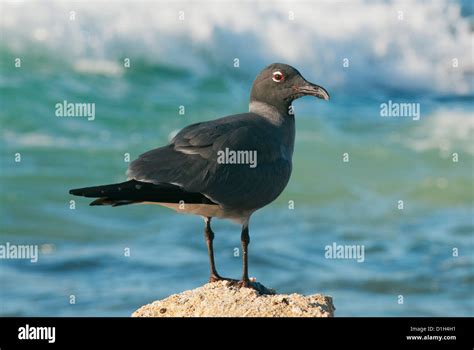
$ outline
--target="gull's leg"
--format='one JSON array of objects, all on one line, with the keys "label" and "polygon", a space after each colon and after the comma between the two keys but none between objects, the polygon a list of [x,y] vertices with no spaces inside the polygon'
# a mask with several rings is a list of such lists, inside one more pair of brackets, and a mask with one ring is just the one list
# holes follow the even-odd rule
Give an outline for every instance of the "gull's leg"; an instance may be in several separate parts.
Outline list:
[{"label": "gull's leg", "polygon": [[205,238],[208,250],[208,253],[210,265],[210,275],[209,282],[213,282],[218,281],[223,279],[217,272],[215,265],[214,256],[213,245],[214,233],[211,228],[210,224],[211,222],[211,218],[206,216],[205,221]]},{"label": "gull's leg", "polygon": [[248,225],[248,219],[244,224],[242,228],[241,237],[242,248],[243,254],[242,258],[243,260],[243,268],[242,279],[236,283],[239,287],[243,287],[255,289],[258,293],[263,294],[275,295],[276,291],[267,288],[260,283],[253,281],[253,282],[249,280],[248,271],[248,246],[250,242],[250,239]]},{"label": "gull's leg", "polygon": [[252,287],[248,276],[248,246],[250,242],[249,232],[248,227],[248,223],[245,223],[242,228],[241,236],[241,240],[243,255],[242,257],[243,261],[243,270],[242,279],[243,280],[239,281],[239,286],[244,287]]}]

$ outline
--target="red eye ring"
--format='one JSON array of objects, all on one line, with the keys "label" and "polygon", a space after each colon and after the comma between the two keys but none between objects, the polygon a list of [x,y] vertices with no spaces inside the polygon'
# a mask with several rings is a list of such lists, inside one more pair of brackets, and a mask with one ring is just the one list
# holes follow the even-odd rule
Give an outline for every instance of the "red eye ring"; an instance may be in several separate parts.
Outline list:
[{"label": "red eye ring", "polygon": [[284,79],[284,78],[283,74],[279,71],[275,71],[274,73],[273,71],[273,75],[272,79],[274,82],[278,82],[278,83],[283,81]]}]

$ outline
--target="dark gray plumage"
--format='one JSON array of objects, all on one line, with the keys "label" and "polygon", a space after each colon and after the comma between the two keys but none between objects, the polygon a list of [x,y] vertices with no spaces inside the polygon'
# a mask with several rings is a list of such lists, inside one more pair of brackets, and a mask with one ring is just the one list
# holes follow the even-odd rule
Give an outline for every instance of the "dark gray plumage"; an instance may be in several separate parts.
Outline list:
[{"label": "dark gray plumage", "polygon": [[[114,204],[119,205],[141,202],[153,202],[181,211],[204,216],[206,223],[205,234],[211,266],[211,281],[222,279],[215,269],[212,243],[214,236],[210,226],[211,217],[221,217],[236,220],[242,224],[242,238],[244,271],[240,285],[249,287],[247,256],[247,250],[249,241],[248,222],[252,213],[275,200],[287,185],[291,174],[295,132],[295,122],[291,107],[292,101],[302,96],[309,95],[328,100],[329,94],[321,87],[306,81],[296,69],[286,64],[272,64],[264,69],[256,78],[251,89],[249,112],[191,125],[181,130],[168,145],[146,152],[130,164],[127,174],[132,184],[148,184],[148,192],[130,195],[119,191],[119,184],[71,190],[71,194],[102,198],[93,202],[94,205]],[[218,152],[226,149],[235,150],[255,151],[257,156],[257,166],[252,168],[247,164],[224,164],[218,162]],[[185,203],[185,208],[177,205]],[[108,194],[104,194],[105,188]]]},{"label": "dark gray plumage", "polygon": [[[175,136],[170,145],[150,151],[142,155],[130,165],[128,176],[137,180],[156,183],[165,182],[177,184],[187,191],[202,193],[228,210],[254,210],[262,207],[275,199],[285,187],[291,174],[291,159],[280,153],[281,141],[285,136],[282,127],[273,124],[263,117],[252,112],[203,123],[194,124],[185,128]],[[256,150],[258,165],[251,169],[247,164],[217,164],[217,152],[226,148],[233,150]],[[291,143],[294,136],[294,119],[286,121],[292,134],[286,135]]]}]

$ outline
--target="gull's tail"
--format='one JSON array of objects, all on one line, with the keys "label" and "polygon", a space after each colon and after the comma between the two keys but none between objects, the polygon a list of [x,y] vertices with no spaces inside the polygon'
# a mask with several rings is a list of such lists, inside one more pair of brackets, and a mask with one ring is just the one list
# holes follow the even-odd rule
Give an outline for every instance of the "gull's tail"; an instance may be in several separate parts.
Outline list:
[{"label": "gull's tail", "polygon": [[180,203],[182,202],[190,204],[216,204],[200,193],[192,192],[188,192],[176,185],[166,183],[156,184],[134,180],[121,183],[75,189],[70,190],[69,193],[73,195],[94,198],[99,198],[90,203],[91,206],[100,205],[108,205],[117,206],[145,202],[168,203]]}]

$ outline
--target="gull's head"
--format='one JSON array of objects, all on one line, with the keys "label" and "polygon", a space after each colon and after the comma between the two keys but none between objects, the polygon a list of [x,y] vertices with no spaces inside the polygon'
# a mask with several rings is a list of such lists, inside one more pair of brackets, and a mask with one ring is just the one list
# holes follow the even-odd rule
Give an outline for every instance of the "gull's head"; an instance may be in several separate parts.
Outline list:
[{"label": "gull's head", "polygon": [[274,63],[263,69],[254,81],[251,92],[250,98],[250,102],[258,102],[265,103],[272,106],[285,113],[288,113],[288,108],[294,100],[307,95],[314,96],[321,99],[329,100],[329,94],[324,88],[308,81],[302,76],[298,70],[293,67],[286,64],[278,63]]}]

